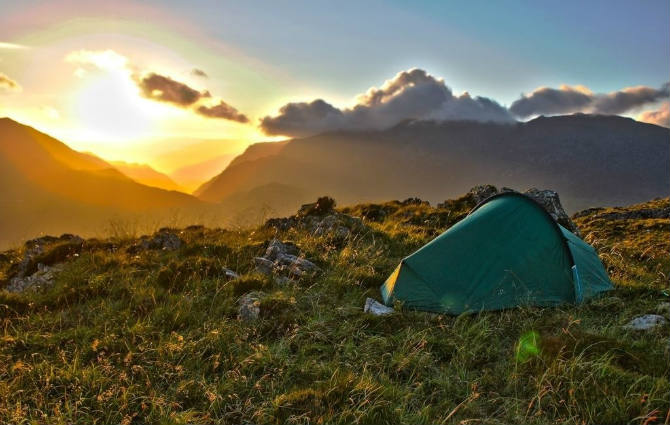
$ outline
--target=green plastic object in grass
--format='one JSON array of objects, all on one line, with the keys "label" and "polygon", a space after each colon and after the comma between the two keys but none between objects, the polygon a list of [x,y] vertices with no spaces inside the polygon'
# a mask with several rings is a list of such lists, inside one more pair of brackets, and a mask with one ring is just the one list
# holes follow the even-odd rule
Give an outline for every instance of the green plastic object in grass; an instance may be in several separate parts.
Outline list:
[{"label": "green plastic object in grass", "polygon": [[613,286],[595,250],[588,244],[554,221],[544,208],[528,197],[516,192],[505,192],[489,198],[473,209],[468,216],[414,253],[403,259],[381,288],[383,299],[387,306],[400,299],[406,308],[451,314],[505,309],[520,306],[552,306],[569,303],[578,304],[602,292],[610,290]]}]

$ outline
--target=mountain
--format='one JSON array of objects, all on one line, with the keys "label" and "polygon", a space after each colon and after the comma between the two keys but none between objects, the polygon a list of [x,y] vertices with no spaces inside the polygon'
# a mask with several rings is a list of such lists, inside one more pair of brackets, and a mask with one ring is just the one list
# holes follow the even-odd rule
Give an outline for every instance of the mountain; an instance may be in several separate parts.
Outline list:
[{"label": "mountain", "polygon": [[541,117],[525,123],[504,124],[463,121],[452,122],[406,121],[384,131],[339,131],[288,141],[268,155],[258,155],[257,151],[266,151],[267,146],[251,147],[235,160],[220,174],[194,192],[200,199],[225,203],[235,195],[271,183],[300,187],[308,191],[331,195],[342,204],[418,196],[436,202],[452,197],[483,181],[519,189],[534,187],[551,187],[560,193],[564,204],[570,212],[596,205],[622,205],[670,194],[670,133],[668,129],[622,117],[576,114],[567,116]]},{"label": "mountain", "polygon": [[217,175],[226,167],[235,156],[234,154],[225,154],[204,161],[182,167],[170,172],[170,177],[186,190],[190,192],[196,189],[205,182]]},{"label": "mountain", "polygon": [[112,220],[145,220],[158,222],[158,216],[167,217],[177,215],[177,211],[198,209],[204,204],[190,195],[151,187],[135,182],[104,161],[92,155],[74,151],[63,143],[30,127],[18,123],[8,118],[1,118],[0,123],[0,205],[0,245],[42,233],[74,232],[88,234],[98,231]]},{"label": "mountain", "polygon": [[112,161],[111,165],[128,177],[137,182],[148,186],[155,187],[167,190],[180,191],[185,191],[168,176],[154,169],[147,164],[131,163],[120,161]]},{"label": "mountain", "polygon": [[[262,142],[251,145],[240,155],[235,157],[229,162],[228,167],[234,167],[244,162],[253,161],[277,155],[287,143],[287,141],[281,142]],[[209,184],[215,181],[214,177],[215,177],[225,168],[220,168],[220,171],[210,176],[209,180],[199,186],[193,193],[195,196],[199,196],[208,190]]]}]

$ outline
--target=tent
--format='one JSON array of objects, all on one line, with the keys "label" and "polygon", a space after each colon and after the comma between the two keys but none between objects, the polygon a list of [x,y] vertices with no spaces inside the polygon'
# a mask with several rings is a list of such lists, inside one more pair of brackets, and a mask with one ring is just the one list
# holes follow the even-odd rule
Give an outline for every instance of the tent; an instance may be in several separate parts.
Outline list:
[{"label": "tent", "polygon": [[568,303],[577,303],[614,288],[595,250],[581,239],[555,222],[545,209],[529,197],[516,192],[503,192],[487,199],[474,208],[467,217],[412,254],[403,259],[381,288],[384,303],[391,305],[395,299],[402,301],[407,308],[453,314],[510,308],[522,305],[550,306]]}]

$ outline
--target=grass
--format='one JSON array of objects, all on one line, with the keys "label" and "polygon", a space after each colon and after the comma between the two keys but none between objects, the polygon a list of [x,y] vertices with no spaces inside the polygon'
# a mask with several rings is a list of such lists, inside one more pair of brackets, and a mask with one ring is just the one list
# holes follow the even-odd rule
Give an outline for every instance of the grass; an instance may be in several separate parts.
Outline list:
[{"label": "grass", "polygon": [[[66,263],[54,286],[40,292],[13,294],[0,290],[0,423],[112,424],[150,423],[369,424],[392,423],[432,424],[589,423],[664,423],[668,411],[670,396],[667,328],[639,334],[621,327],[637,314],[654,313],[660,302],[669,301],[670,223],[660,219],[607,221],[590,214],[576,220],[586,239],[598,249],[617,287],[611,294],[583,305],[557,308],[524,308],[456,317],[400,310],[390,316],[376,317],[361,312],[365,297],[379,298],[379,286],[401,259],[460,219],[471,205],[463,200],[438,209],[420,203],[364,205],[343,209],[349,214],[364,218],[365,228],[343,241],[294,228],[279,232],[267,227],[234,231],[193,227],[179,232],[185,243],[177,252],[127,250],[136,241],[128,236],[87,242],[77,257],[56,246],[42,255]],[[324,272],[284,286],[253,272],[253,257],[263,254],[266,242],[273,237],[294,241]],[[261,290],[269,295],[261,300],[261,319],[242,323],[237,317],[237,299],[244,293]],[[12,250],[0,256],[0,279],[7,279],[22,252]],[[225,279],[224,266],[241,274],[240,280]]]}]

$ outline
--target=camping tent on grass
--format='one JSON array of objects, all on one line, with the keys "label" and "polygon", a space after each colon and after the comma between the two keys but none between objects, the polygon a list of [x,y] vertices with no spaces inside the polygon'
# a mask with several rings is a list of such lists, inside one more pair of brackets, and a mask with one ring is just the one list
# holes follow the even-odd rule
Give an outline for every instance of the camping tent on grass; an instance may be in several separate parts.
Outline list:
[{"label": "camping tent on grass", "polygon": [[510,308],[522,305],[549,306],[567,303],[579,303],[599,293],[614,288],[595,250],[589,245],[554,221],[544,208],[528,197],[516,192],[504,192],[491,197],[481,203],[464,219],[402,261],[381,288],[383,299],[387,306],[400,299],[407,308],[453,314]]}]

